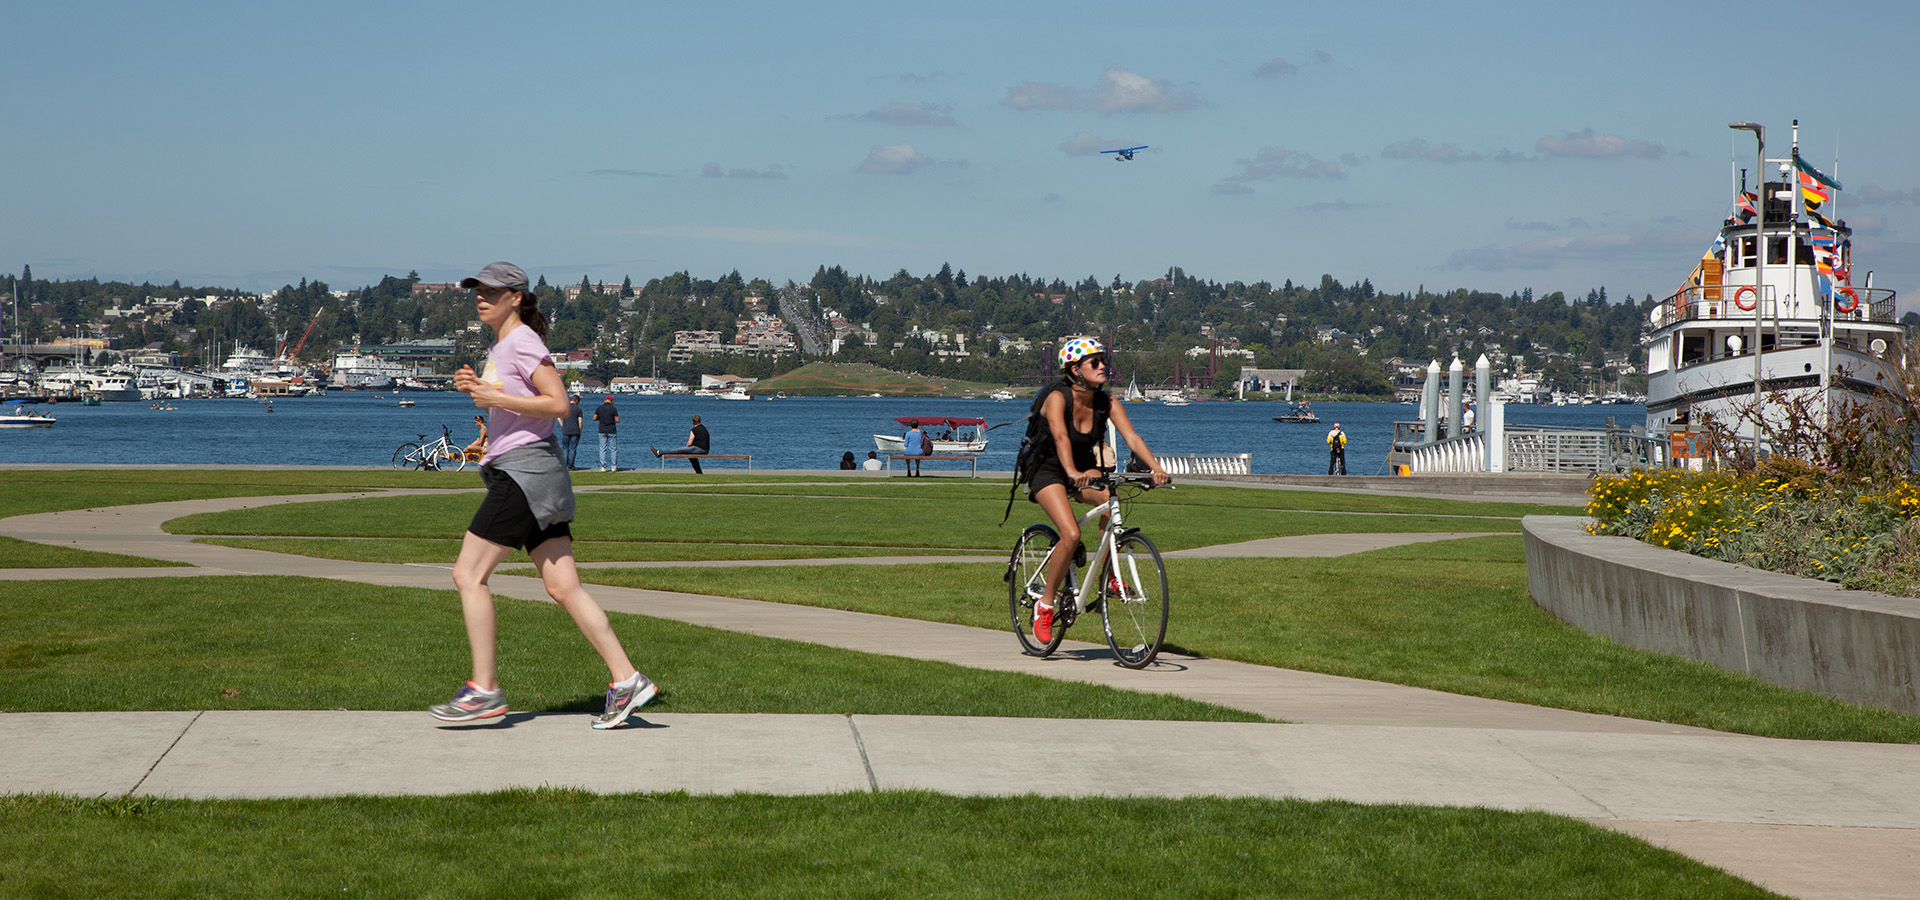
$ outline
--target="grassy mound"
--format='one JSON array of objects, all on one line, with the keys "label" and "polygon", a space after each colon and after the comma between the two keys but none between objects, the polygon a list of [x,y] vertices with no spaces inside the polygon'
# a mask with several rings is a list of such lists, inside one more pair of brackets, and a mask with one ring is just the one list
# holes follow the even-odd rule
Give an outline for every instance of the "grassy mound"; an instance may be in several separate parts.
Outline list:
[{"label": "grassy mound", "polygon": [[1003,386],[995,384],[963,381],[894,371],[864,363],[815,362],[775,377],[763,379],[752,386],[751,391],[758,395],[782,392],[792,395],[819,396],[840,396],[877,394],[890,397],[984,397]]}]

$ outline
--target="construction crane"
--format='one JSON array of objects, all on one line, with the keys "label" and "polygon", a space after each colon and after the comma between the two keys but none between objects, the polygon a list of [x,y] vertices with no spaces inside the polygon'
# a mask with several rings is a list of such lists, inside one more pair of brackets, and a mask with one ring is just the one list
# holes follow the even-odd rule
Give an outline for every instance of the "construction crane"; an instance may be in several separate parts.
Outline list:
[{"label": "construction crane", "polygon": [[315,315],[306,328],[301,337],[288,357],[289,361],[296,360],[300,352],[315,326],[316,326],[321,313],[317,310]]}]

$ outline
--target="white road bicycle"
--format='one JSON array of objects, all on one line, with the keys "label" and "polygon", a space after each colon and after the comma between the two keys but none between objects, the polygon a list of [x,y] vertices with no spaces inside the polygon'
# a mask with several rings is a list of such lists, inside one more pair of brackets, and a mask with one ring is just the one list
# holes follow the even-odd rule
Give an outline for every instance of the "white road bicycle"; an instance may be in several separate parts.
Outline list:
[{"label": "white road bicycle", "polygon": [[[443,436],[435,441],[425,443],[411,442],[403,443],[393,452],[392,465],[398,468],[410,468],[418,470],[438,470],[444,468],[463,470],[468,461],[463,447],[452,442],[450,429],[443,425]],[[426,435],[420,434],[420,440],[425,441]]]},{"label": "white road bicycle", "polygon": [[1154,487],[1151,475],[1106,473],[1087,486],[1109,491],[1109,501],[1095,506],[1079,519],[1083,535],[1098,525],[1100,515],[1107,518],[1096,549],[1082,574],[1079,569],[1084,551],[1076,548],[1076,557],[1056,595],[1050,641],[1038,641],[1031,628],[1035,603],[1044,594],[1047,562],[1059,536],[1050,524],[1032,524],[1025,529],[1013,549],[1004,580],[1008,583],[1011,625],[1026,654],[1044,657],[1055,651],[1078,616],[1099,612],[1110,649],[1119,665],[1138,669],[1151,665],[1161,648],[1169,615],[1169,590],[1165,567],[1156,546],[1136,529],[1124,525],[1123,497],[1128,500]]}]

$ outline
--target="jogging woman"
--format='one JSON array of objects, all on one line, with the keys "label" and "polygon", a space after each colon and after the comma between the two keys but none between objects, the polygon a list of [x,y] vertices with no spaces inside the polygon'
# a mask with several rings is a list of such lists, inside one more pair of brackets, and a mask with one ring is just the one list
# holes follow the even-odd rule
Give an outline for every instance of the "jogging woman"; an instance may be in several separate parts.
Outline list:
[{"label": "jogging woman", "polygon": [[556,419],[568,413],[569,400],[544,342],[547,324],[522,268],[498,261],[459,285],[473,292],[478,316],[497,336],[481,375],[464,366],[455,374],[454,388],[470,395],[475,406],[489,411],[490,438],[480,471],[489,492],[469,525],[454,571],[472,654],[472,677],[448,703],[432,706],[431,715],[446,722],[464,722],[503,716],[508,710],[505,693],[497,681],[497,621],[488,579],[498,564],[516,549],[526,548],[551,598],[567,612],[611,671],[604,712],[591,722],[593,729],[614,728],[657,694],[657,687],[632,666],[604,611],[581,586],[571,548],[570,526],[575,508],[570,479],[553,433]]},{"label": "jogging woman", "polygon": [[1040,458],[1029,485],[1030,498],[1047,513],[1060,537],[1048,560],[1045,591],[1035,606],[1033,633],[1037,641],[1050,641],[1055,597],[1080,548],[1081,530],[1069,499],[1090,505],[1106,503],[1108,492],[1085,487],[1090,480],[1100,475],[1096,449],[1105,442],[1109,419],[1136,459],[1146,464],[1156,485],[1171,481],[1143,440],[1135,431],[1122,404],[1114,404],[1105,390],[1109,376],[1107,354],[1098,339],[1077,336],[1066,341],[1058,352],[1061,380],[1047,387],[1039,409],[1052,438],[1040,441]]}]

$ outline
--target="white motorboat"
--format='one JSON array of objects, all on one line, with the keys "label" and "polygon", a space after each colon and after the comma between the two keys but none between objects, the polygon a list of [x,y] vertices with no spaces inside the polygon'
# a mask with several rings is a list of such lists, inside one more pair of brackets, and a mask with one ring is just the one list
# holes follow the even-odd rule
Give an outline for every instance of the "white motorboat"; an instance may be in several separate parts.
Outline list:
[{"label": "white motorboat", "polygon": [[[949,417],[905,416],[894,420],[909,429],[919,425],[932,441],[932,455],[969,455],[984,452],[988,442],[985,436],[986,419],[966,417]],[[905,448],[905,435],[873,434],[877,450],[883,453],[903,453]]]},{"label": "white motorboat", "polygon": [[726,392],[715,393],[715,398],[721,400],[744,401],[749,401],[753,398],[747,391],[744,385],[738,385],[731,390]]},{"label": "white motorboat", "polygon": [[24,407],[16,407],[10,412],[0,413],[0,428],[42,428],[51,427],[58,421],[52,416],[24,411]]},{"label": "white motorboat", "polygon": [[1870,272],[1861,286],[1852,284],[1851,229],[1834,214],[1839,185],[1799,157],[1797,121],[1790,156],[1764,160],[1780,180],[1763,180],[1757,193],[1741,189],[1713,244],[1694,265],[1683,286],[1652,308],[1648,337],[1647,431],[1654,434],[1695,431],[1707,415],[1728,429],[1745,433],[1744,415],[1755,409],[1768,422],[1782,421],[1785,403],[1804,404],[1818,417],[1831,416],[1850,404],[1862,404],[1900,394],[1898,371],[1903,344],[1893,290],[1872,287]]},{"label": "white motorboat", "polygon": [[1016,395],[1011,389],[1002,389],[994,391],[989,395],[990,399],[997,401],[1009,401],[1015,399]]}]

